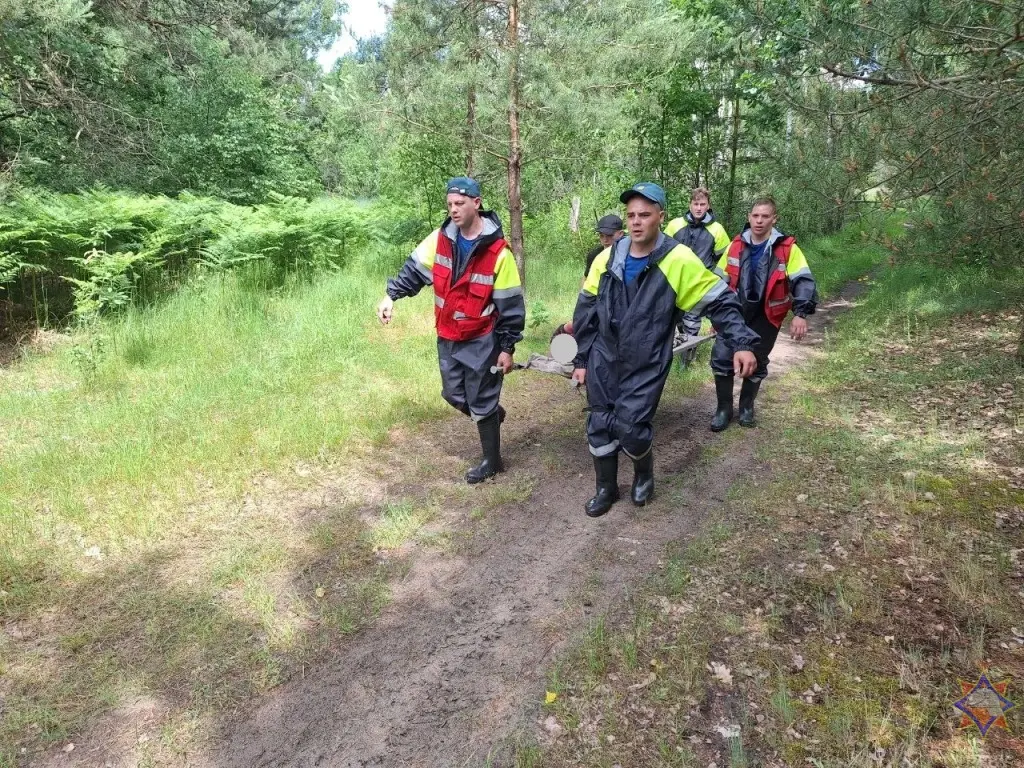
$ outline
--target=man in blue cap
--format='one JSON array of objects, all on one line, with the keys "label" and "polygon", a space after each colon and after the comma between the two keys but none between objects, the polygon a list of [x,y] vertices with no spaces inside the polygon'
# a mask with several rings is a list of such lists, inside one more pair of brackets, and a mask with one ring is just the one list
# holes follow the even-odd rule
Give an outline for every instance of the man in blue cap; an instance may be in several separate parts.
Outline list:
[{"label": "man in blue cap", "polygon": [[385,325],[392,321],[394,300],[415,295],[425,286],[433,285],[439,361],[444,400],[477,423],[484,458],[466,473],[467,483],[476,484],[504,470],[500,452],[500,426],[505,414],[499,403],[503,376],[491,371],[493,367],[507,374],[512,368],[515,345],[522,339],[526,313],[522,286],[513,255],[503,237],[501,223],[494,211],[483,211],[479,184],[468,176],[450,179],[446,186],[448,218],[423,240],[407,260],[398,274],[387,281],[386,296],[377,307],[378,318]]},{"label": "man in blue cap", "polygon": [[671,366],[675,326],[685,311],[707,314],[730,345],[735,373],[742,378],[752,373],[758,364],[752,350],[759,336],[745,325],[738,298],[717,275],[709,271],[691,249],[662,233],[667,198],[659,185],[644,181],[623,192],[620,199],[626,206],[628,234],[596,257],[579,296],[572,323],[579,350],[572,379],[586,386],[590,409],[587,426],[588,443],[594,459],[597,482],[596,495],[585,504],[585,513],[593,518],[605,514],[619,497],[617,482],[618,453],[620,449],[633,460],[635,474],[630,494],[635,505],[643,506],[653,498],[653,418]]}]

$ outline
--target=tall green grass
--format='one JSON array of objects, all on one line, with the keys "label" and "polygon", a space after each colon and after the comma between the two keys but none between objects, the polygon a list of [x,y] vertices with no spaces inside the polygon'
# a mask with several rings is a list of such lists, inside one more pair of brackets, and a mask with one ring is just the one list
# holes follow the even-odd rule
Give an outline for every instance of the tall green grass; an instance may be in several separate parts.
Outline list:
[{"label": "tall green grass", "polygon": [[[94,544],[109,552],[171,537],[184,507],[204,495],[236,497],[257,473],[274,473],[299,460],[329,461],[353,447],[382,439],[393,425],[440,418],[449,410],[441,399],[430,292],[398,303],[393,325],[382,329],[373,315],[387,276],[406,255],[396,245],[364,249],[343,272],[323,272],[313,279],[296,277],[277,290],[267,290],[252,268],[201,275],[160,305],[133,309],[74,334],[52,354],[35,356],[0,373],[0,575],[0,587],[9,590],[32,582],[43,560],[59,571],[65,555]],[[576,297],[582,255],[552,252],[531,257],[531,301],[546,301],[566,320]],[[546,348],[550,325],[536,326],[523,350]]]},{"label": "tall green grass", "polygon": [[354,271],[332,274],[273,293],[248,288],[243,274],[220,274],[189,286],[156,310],[131,310],[124,318],[79,335],[57,353],[0,374],[0,417],[5,437],[0,457],[0,564],[22,559],[25,552],[68,537],[69,529],[92,543],[110,545],[164,535],[184,504],[203,486],[231,493],[256,472],[273,470],[285,460],[332,455],[348,442],[378,439],[394,422],[441,413],[426,301],[407,302],[399,329],[379,329],[371,312],[383,286],[368,276]]},{"label": "tall green grass", "polygon": [[[373,315],[387,277],[403,262],[410,246],[381,243],[359,249],[343,271],[295,272],[280,287],[266,280],[261,263],[229,271],[201,272],[163,303],[134,308],[78,331],[51,354],[35,356],[0,374],[0,574],[4,590],[31,583],[44,561],[48,570],[59,570],[86,546],[120,550],[172,537],[181,511],[200,497],[236,498],[259,473],[277,473],[298,461],[330,461],[354,446],[381,440],[395,424],[413,424],[447,415],[437,371],[431,299],[427,293],[398,303],[394,325],[382,329]],[[593,235],[569,233],[560,211],[528,222],[528,332],[518,356],[546,349],[552,326],[571,317],[582,276],[583,257]],[[804,245],[826,291],[866,271],[882,257],[857,231]],[[529,386],[528,376],[509,379],[511,388]]]}]

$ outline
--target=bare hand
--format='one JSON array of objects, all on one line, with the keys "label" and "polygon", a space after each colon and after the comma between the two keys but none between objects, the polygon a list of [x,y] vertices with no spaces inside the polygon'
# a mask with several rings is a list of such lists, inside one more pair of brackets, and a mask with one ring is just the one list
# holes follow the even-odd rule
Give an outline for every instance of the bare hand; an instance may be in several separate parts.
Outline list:
[{"label": "bare hand", "polygon": [[742,378],[746,378],[752,375],[755,371],[757,367],[757,359],[753,353],[749,351],[739,351],[734,354],[734,368],[736,375]]},{"label": "bare hand", "polygon": [[586,377],[586,368],[576,368],[573,372],[571,377],[573,382],[578,386],[584,386]]},{"label": "bare hand", "polygon": [[496,366],[500,368],[503,374],[507,374],[513,369],[513,355],[507,352],[502,352],[498,355]]},{"label": "bare hand", "polygon": [[797,341],[801,340],[806,336],[808,329],[808,325],[806,319],[802,317],[794,317],[790,325],[790,334],[791,338]]},{"label": "bare hand", "polygon": [[389,297],[385,297],[377,306],[377,316],[382,325],[386,325],[392,320],[394,301]]}]

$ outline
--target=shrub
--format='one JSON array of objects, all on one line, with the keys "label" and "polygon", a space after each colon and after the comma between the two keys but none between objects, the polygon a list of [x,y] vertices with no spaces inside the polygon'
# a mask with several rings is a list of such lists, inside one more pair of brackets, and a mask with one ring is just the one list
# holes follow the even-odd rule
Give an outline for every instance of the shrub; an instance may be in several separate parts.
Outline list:
[{"label": "shrub", "polygon": [[131,195],[101,189],[74,195],[21,190],[0,209],[0,297],[26,309],[39,325],[77,315],[81,320],[158,298],[195,269],[228,269],[259,261],[261,281],[280,284],[288,274],[342,268],[353,253],[369,241],[373,216],[350,201],[325,196],[311,202],[275,194],[268,203],[245,207],[214,199],[184,194],[178,198]]}]

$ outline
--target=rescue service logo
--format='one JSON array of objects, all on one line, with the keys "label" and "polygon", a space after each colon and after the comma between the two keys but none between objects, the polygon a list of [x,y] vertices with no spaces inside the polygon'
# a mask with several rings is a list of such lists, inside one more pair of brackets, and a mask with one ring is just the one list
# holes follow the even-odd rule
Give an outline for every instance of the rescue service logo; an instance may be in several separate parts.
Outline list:
[{"label": "rescue service logo", "polygon": [[983,738],[992,727],[999,727],[1010,730],[1004,714],[1016,705],[1005,697],[1011,681],[991,682],[984,672],[976,683],[960,681],[963,696],[954,703],[955,709],[962,713],[959,728],[968,728],[973,724],[978,728]]}]

